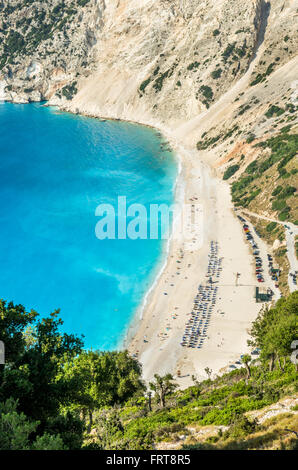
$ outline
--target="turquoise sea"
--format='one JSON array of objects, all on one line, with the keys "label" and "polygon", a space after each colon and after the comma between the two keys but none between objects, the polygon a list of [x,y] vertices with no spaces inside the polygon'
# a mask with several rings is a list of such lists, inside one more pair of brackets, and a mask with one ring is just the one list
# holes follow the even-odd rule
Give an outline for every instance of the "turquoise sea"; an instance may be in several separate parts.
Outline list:
[{"label": "turquoise sea", "polygon": [[117,196],[127,196],[127,204],[140,203],[147,207],[152,203],[173,203],[177,168],[176,159],[163,143],[158,133],[151,129],[128,123],[112,121],[101,122],[95,119],[71,115],[40,104],[18,105],[0,102],[0,195],[1,201],[0,224],[0,298],[25,305],[27,310],[34,308],[44,317],[59,307],[64,321],[63,330],[85,336],[85,346],[108,350],[119,346],[134,316],[159,269],[165,254],[166,242],[161,240],[98,240],[95,235],[95,227],[98,219],[95,215],[96,206],[106,202],[117,208]]}]

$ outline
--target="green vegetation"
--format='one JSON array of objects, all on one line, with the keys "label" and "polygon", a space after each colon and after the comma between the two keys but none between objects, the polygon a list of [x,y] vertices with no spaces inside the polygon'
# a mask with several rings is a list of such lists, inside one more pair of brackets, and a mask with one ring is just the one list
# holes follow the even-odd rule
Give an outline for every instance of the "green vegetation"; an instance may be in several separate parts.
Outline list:
[{"label": "green vegetation", "polygon": [[197,149],[200,150],[204,150],[218,142],[222,137],[221,135],[217,135],[217,136],[202,140],[197,143]]},{"label": "green vegetation", "polygon": [[227,60],[233,52],[235,48],[236,43],[232,43],[234,44],[228,44],[228,45],[222,54],[222,56],[225,63]]},{"label": "green vegetation", "polygon": [[270,222],[266,227],[267,232],[271,232],[277,227],[277,223],[275,222]]},{"label": "green vegetation", "polygon": [[[283,371],[287,362],[287,358],[291,353],[291,344],[298,336],[298,311],[297,307],[298,297],[298,290],[287,298],[279,300],[274,307],[263,309],[254,323],[251,332],[252,339],[249,342],[250,345],[261,349],[261,360],[265,363],[269,362],[269,371],[274,370],[275,361],[278,361],[279,369]],[[298,370],[298,363],[295,368]]]},{"label": "green vegetation", "polygon": [[202,134],[202,140],[200,140],[197,144],[197,149],[200,150],[204,150],[215,145],[215,144],[221,140],[225,140],[229,138],[239,129],[238,125],[235,125],[234,127],[230,129],[224,134],[219,134],[216,136],[208,138],[205,138],[207,134],[206,132]]},{"label": "green vegetation", "polygon": [[153,88],[154,88],[156,92],[160,92],[162,90],[163,86],[164,80],[172,75],[172,71],[170,68],[163,73],[160,74],[153,84]]},{"label": "green vegetation", "polygon": [[194,70],[194,71],[197,70],[200,64],[200,63],[196,61],[188,65],[187,70],[191,71]]},{"label": "green vegetation", "polygon": [[211,76],[213,79],[217,79],[221,77],[222,71],[222,70],[223,69],[219,68],[217,69],[213,71],[212,70]]},{"label": "green vegetation", "polygon": [[268,67],[264,73],[261,73],[257,74],[256,78],[250,83],[250,86],[254,86],[258,84],[259,83],[264,82],[269,75],[274,71],[275,63],[271,63]]},{"label": "green vegetation", "polygon": [[142,82],[139,89],[141,93],[144,93],[151,80],[150,76],[149,78]]},{"label": "green vegetation", "polygon": [[200,87],[200,91],[207,100],[212,100],[213,96],[213,92],[212,89],[208,86],[203,85]]},{"label": "green vegetation", "polygon": [[[110,353],[84,352],[82,339],[69,334],[62,334],[58,331],[63,323],[59,316],[59,311],[54,312],[47,318],[40,319],[36,311],[26,312],[22,306],[0,301],[0,337],[5,345],[6,366],[0,365],[0,450],[36,448],[41,447],[45,449],[51,448],[80,449],[83,444],[83,433],[87,423],[80,416],[88,411],[89,426],[92,421],[92,413],[95,407],[121,403],[143,388],[140,376],[141,372],[139,364],[128,356],[127,352]],[[2,439],[2,433],[7,437]]]},{"label": "green vegetation", "polygon": [[71,85],[67,85],[62,88],[62,95],[66,97],[67,100],[71,100],[73,97],[77,92],[78,91],[76,87],[77,82],[73,82]]},{"label": "green vegetation", "polygon": [[[178,65],[176,61],[172,66],[172,67],[168,69],[164,72],[160,73],[160,69],[159,65],[154,71],[152,76],[148,77],[145,81],[142,82],[139,88],[140,96],[143,96],[144,93],[149,84],[152,82],[153,84],[152,86],[156,93],[161,91],[163,87],[164,81],[172,76],[177,65]],[[180,81],[176,83],[178,86],[182,86]],[[179,85],[178,85],[179,82],[181,84]]]},{"label": "green vegetation", "polygon": [[[297,155],[298,145],[298,138],[297,134],[289,134],[285,131],[278,134],[278,135],[254,146],[267,150],[267,152],[258,156],[258,158],[248,165],[245,171],[237,181],[232,184],[232,193],[233,201],[236,206],[248,207],[258,194],[270,193],[272,197],[271,202],[272,211],[278,211],[278,217],[280,221],[291,220],[296,220],[295,205],[293,201],[296,196],[296,187],[290,183],[295,179],[295,172],[286,168],[291,168],[291,161]],[[278,183],[273,191],[268,188],[276,181],[281,181],[287,179],[288,184],[282,183]],[[268,150],[270,150],[270,154],[268,157]],[[266,179],[267,173],[270,177]]]},{"label": "green vegetation", "polygon": [[[269,118],[273,117],[274,116],[278,116],[282,115],[285,111],[285,110],[277,106],[273,105],[271,105],[268,110],[265,114],[266,117]],[[287,130],[284,128],[283,132],[285,132]]]},{"label": "green vegetation", "polygon": [[229,44],[228,45],[222,54],[222,58],[224,63],[228,63],[227,62],[230,57],[234,61],[238,61],[245,56],[247,52],[247,48],[246,41],[244,41],[244,42],[241,46],[237,47],[236,46],[236,42]]},{"label": "green vegetation", "polygon": [[[199,90],[199,91],[203,96],[205,99],[203,102],[207,108],[208,109],[210,105],[210,103],[213,99],[213,97],[214,95],[212,90],[211,87],[210,87],[206,85],[202,85]],[[198,95],[197,96],[198,98]]]},{"label": "green vegetation", "polygon": [[[177,390],[173,377],[169,374],[163,377],[156,374],[147,391],[141,379],[141,366],[126,351],[107,353],[83,350],[82,340],[72,335],[58,333],[62,322],[57,311],[48,318],[40,319],[36,311],[26,312],[24,307],[0,301],[0,336],[6,346],[6,364],[0,368],[0,450],[30,449],[110,449],[117,450],[152,449],[155,442],[177,439],[177,433],[189,436],[190,445],[203,445],[192,441],[187,426],[225,425],[228,429],[209,440],[208,445],[233,448],[247,448],[254,447],[248,438],[263,429],[258,422],[247,415],[250,411],[257,410],[274,403],[283,397],[297,392],[297,367],[290,360],[292,341],[298,337],[298,291],[286,298],[279,300],[274,307],[263,309],[252,326],[250,345],[261,349],[257,364],[248,354],[242,357],[243,368],[237,369],[212,381],[209,373],[209,379],[200,383],[193,377],[194,385],[183,391]],[[286,419],[292,419],[291,413]]]},{"label": "green vegetation", "polygon": [[239,169],[241,167],[237,164],[234,164],[227,168],[225,172],[224,171],[223,179],[226,180],[233,176]]},{"label": "green vegetation", "polygon": [[254,134],[250,134],[247,138],[246,141],[248,144],[251,143],[255,140],[255,136]]},{"label": "green vegetation", "polygon": [[[72,0],[72,2],[66,2],[62,0],[59,2],[42,2],[39,6],[35,6],[36,2],[29,0],[15,2],[11,5],[1,8],[2,24],[0,30],[0,71],[7,65],[12,65],[18,62],[20,57],[30,57],[45,41],[48,54],[55,54],[58,61],[59,59],[57,51],[51,50],[52,39],[59,37],[59,32],[63,33],[64,39],[68,39],[67,33],[75,17],[79,12],[78,8],[85,7],[91,0]],[[66,45],[64,40],[64,48],[71,47],[71,40]]]}]

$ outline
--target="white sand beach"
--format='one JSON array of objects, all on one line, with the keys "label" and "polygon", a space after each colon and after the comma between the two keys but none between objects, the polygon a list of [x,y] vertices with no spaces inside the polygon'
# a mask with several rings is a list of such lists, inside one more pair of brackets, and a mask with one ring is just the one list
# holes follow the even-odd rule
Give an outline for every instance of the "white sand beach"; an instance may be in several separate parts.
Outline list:
[{"label": "white sand beach", "polygon": [[[179,185],[183,184],[185,204],[201,204],[204,213],[202,229],[203,247],[190,248],[187,240],[171,240],[167,263],[153,290],[149,295],[137,331],[131,340],[128,348],[130,352],[138,357],[143,366],[144,380],[150,380],[155,373],[164,374],[169,372],[173,374],[182,388],[192,385],[192,374],[201,379],[207,378],[204,368],[209,367],[215,375],[238,358],[248,350],[247,343],[248,331],[260,308],[254,299],[256,282],[248,245],[242,232],[242,228],[234,212],[230,196],[229,186],[215,177],[210,167],[199,161],[196,153],[179,148],[175,148],[183,162]],[[200,349],[181,346],[182,337],[200,285],[208,284],[207,269],[211,241],[218,242],[218,255],[222,260],[222,270],[219,278],[215,281],[218,288],[216,302],[211,315],[204,344]],[[236,287],[236,273],[242,274]],[[178,370],[181,376],[177,377]]]},{"label": "white sand beach", "polygon": [[[254,69],[263,53],[261,46],[246,72],[216,103],[193,119],[178,122],[174,119],[166,124],[154,118],[141,100],[135,98],[133,91],[139,84],[136,76],[127,87],[127,77],[111,75],[113,70],[100,71],[90,78],[86,78],[81,90],[70,104],[62,108],[68,111],[108,119],[126,120],[154,127],[164,135],[180,159],[182,169],[178,186],[183,189],[185,203],[200,204],[204,212],[204,218],[202,226],[203,245],[189,250],[186,241],[173,239],[170,245],[167,262],[163,271],[147,298],[141,315],[134,321],[126,344],[130,352],[139,359],[143,367],[144,378],[149,381],[155,373],[162,374],[170,372],[175,376],[180,387],[187,387],[193,383],[191,376],[195,374],[199,380],[207,378],[205,368],[209,367],[214,375],[221,373],[248,351],[247,341],[251,325],[261,308],[255,299],[255,289],[258,284],[256,279],[254,258],[233,207],[229,185],[217,176],[215,169],[219,164],[220,147],[216,155],[215,150],[198,152],[195,145],[204,132],[215,126],[225,126],[239,105],[237,100],[241,95],[244,102],[256,97],[263,101],[269,98],[271,86],[279,90],[282,82],[284,90],[289,89],[295,77],[297,59],[293,59],[271,75],[269,85],[265,84],[255,90],[248,86]],[[202,348],[181,347],[181,343],[189,317],[193,309],[199,285],[206,285],[208,262],[211,241],[218,242],[218,257],[222,259],[222,269],[216,284],[218,290],[215,303],[209,320]],[[262,287],[272,287],[265,281]],[[236,286],[237,272],[240,276]],[[98,83],[106,85],[99,88]]]}]

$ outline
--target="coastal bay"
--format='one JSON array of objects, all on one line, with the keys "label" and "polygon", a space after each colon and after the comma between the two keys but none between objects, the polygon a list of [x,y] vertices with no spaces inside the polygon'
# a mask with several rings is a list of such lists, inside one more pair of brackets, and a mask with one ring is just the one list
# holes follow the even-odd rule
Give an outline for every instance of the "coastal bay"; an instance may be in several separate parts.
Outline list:
[{"label": "coastal bay", "polygon": [[127,329],[155,276],[164,257],[164,244],[162,240],[100,240],[96,237],[95,228],[99,219],[96,215],[96,208],[103,203],[112,205],[117,211],[117,200],[120,195],[126,197],[128,206],[134,203],[142,203],[146,209],[153,203],[172,204],[176,175],[176,160],[156,131],[148,128],[127,123],[111,121],[102,122],[98,120],[61,112],[57,108],[45,107],[39,104],[20,105],[0,103],[1,173],[2,177],[1,194],[2,207],[1,220],[1,244],[0,257],[2,268],[1,272],[2,298],[26,305],[44,316],[60,307],[65,330],[84,335],[86,346],[94,349],[111,350],[121,346]]}]

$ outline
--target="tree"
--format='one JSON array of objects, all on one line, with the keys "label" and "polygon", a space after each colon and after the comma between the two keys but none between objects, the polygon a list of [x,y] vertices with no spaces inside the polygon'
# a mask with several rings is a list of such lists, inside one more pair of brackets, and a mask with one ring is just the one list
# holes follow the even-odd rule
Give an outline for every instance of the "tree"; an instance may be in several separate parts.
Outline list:
[{"label": "tree", "polygon": [[253,325],[251,331],[252,340],[247,343],[261,349],[261,360],[265,361],[269,361],[269,370],[273,370],[277,358],[280,367],[282,370],[281,359],[285,360],[292,354],[291,345],[294,340],[298,338],[298,290],[287,298],[283,298],[277,301],[274,307],[270,308],[267,307],[261,311]]},{"label": "tree", "polygon": [[97,437],[100,443],[102,450],[124,450],[126,447],[124,440],[124,428],[117,412],[114,408],[113,410],[102,413],[98,419],[96,423],[96,427]]},{"label": "tree", "polygon": [[59,316],[59,311],[55,311],[48,318],[38,319],[39,315],[35,311],[27,312],[23,306],[0,301],[0,337],[5,345],[6,364],[0,368],[0,402],[4,402],[9,398],[13,398],[18,404],[18,413],[23,413],[31,422],[38,423],[36,433],[39,437],[44,433],[50,419],[59,416],[61,407],[70,404],[73,393],[66,378],[63,374],[64,363],[78,355],[82,348],[83,344],[82,340],[74,335],[62,334],[59,330],[63,323]]},{"label": "tree", "polygon": [[149,384],[150,388],[158,394],[160,402],[160,406],[161,405],[163,409],[165,406],[165,401],[168,394],[172,393],[177,387],[176,383],[171,382],[174,380],[172,375],[168,374],[162,377],[157,374],[154,375],[155,380],[154,382],[150,382]]},{"label": "tree", "polygon": [[138,392],[144,390],[144,385],[141,379],[141,367],[139,363],[129,355],[127,351],[119,352],[102,352],[84,351],[77,357],[67,363],[63,371],[63,375],[67,378],[73,391],[72,401],[84,414],[88,413],[89,417],[89,430],[92,426],[93,410],[106,406],[110,406],[123,403]]},{"label": "tree", "polygon": [[58,436],[47,434],[37,437],[35,441],[31,442],[30,436],[35,432],[38,426],[39,422],[30,422],[23,412],[19,413],[17,410],[17,402],[11,398],[0,404],[0,450],[28,450],[32,449],[37,450],[62,450],[64,447],[62,439]]},{"label": "tree", "polygon": [[31,450],[68,450],[64,445],[62,438],[59,436],[50,435],[46,433],[44,435],[40,436],[37,437],[35,441],[32,445]]},{"label": "tree", "polygon": [[212,370],[208,367],[207,367],[204,369],[207,375],[209,380],[210,380],[212,374]]},{"label": "tree", "polygon": [[120,418],[118,410],[115,408],[107,410],[103,410],[96,420],[95,425],[96,432],[95,435],[97,440],[86,448],[95,448],[103,450],[139,450],[152,449],[153,439],[152,432],[147,430],[145,434],[142,432],[136,436],[134,432],[132,436],[129,432],[126,434],[125,429]]},{"label": "tree", "polygon": [[[36,323],[36,332],[33,334],[35,341],[33,345],[24,351],[23,355],[16,365],[22,370],[26,371],[26,377],[30,384],[30,389],[21,396],[15,397],[19,399],[20,409],[24,411],[27,416],[40,420],[42,427],[49,417],[57,415],[61,404],[67,404],[71,398],[71,393],[63,375],[59,374],[63,369],[65,361],[74,357],[80,352],[83,344],[80,339],[66,333],[62,334],[59,332],[59,328],[63,323],[59,316],[59,310],[51,314],[49,318],[44,318]],[[13,390],[9,392],[14,396]]]},{"label": "tree", "polygon": [[[5,346],[6,362],[9,362],[11,366],[16,363],[23,356],[26,346],[26,339],[24,335],[25,329],[33,324],[38,315],[35,311],[26,312],[24,307],[21,305],[15,305],[11,302],[8,303],[1,299],[0,302],[0,339],[4,342]],[[5,366],[0,366],[0,384],[1,382],[1,371],[3,372]]]},{"label": "tree", "polygon": [[80,418],[78,413],[74,411],[66,411],[48,419],[45,428],[45,433],[47,436],[50,435],[59,436],[62,440],[64,446],[69,450],[78,450],[82,448],[83,442],[83,433],[85,429],[84,423]]},{"label": "tree", "polygon": [[246,380],[248,381],[250,379],[251,375],[250,363],[251,361],[251,356],[247,354],[245,354],[242,358],[242,362],[245,366],[247,371],[247,375]]},{"label": "tree", "polygon": [[153,392],[149,391],[147,393],[148,404],[148,408],[149,412],[152,412],[152,393]]}]

